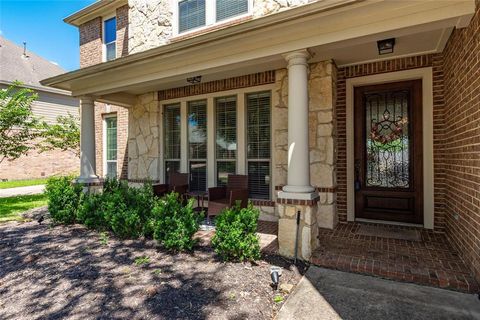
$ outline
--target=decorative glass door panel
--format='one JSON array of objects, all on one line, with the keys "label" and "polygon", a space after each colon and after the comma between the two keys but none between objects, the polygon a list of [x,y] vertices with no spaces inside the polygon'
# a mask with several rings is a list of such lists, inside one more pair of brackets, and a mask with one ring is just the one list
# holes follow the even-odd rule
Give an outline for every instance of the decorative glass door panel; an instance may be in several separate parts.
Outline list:
[{"label": "decorative glass door panel", "polygon": [[355,165],[354,169],[355,177],[355,217],[362,218],[417,223],[421,223],[423,219],[422,126],[422,113],[421,80],[416,80],[355,88],[355,124]]},{"label": "decorative glass door panel", "polygon": [[410,184],[410,156],[409,147],[410,143],[409,128],[409,90],[401,90],[399,91],[365,94],[366,120],[365,126],[366,150],[367,154],[366,159],[366,186],[393,188],[409,188]]}]

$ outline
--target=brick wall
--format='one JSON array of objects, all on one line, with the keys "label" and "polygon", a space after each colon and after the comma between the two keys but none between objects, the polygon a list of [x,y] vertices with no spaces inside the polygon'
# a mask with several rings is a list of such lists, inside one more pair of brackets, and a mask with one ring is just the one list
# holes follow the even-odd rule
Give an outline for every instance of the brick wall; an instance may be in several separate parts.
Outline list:
[{"label": "brick wall", "polygon": [[97,64],[102,62],[102,20],[100,16],[87,22],[79,26],[80,44],[80,68],[82,68]]},{"label": "brick wall", "polygon": [[445,123],[445,208],[446,232],[448,236],[461,253],[465,261],[474,271],[476,277],[480,282],[480,8],[478,0],[476,14],[467,28],[454,31],[444,50],[444,65],[445,105],[444,119]]},{"label": "brick wall", "polygon": [[347,218],[347,157],[346,148],[347,144],[346,129],[346,79],[351,78],[418,68],[429,67],[433,67],[433,77],[434,99],[433,103],[434,121],[434,168],[435,174],[434,179],[435,199],[434,226],[436,230],[440,231],[444,229],[444,210],[443,206],[444,190],[443,161],[443,143],[442,145],[443,134],[442,117],[444,104],[443,97],[443,83],[442,54],[430,54],[420,56],[408,57],[369,63],[346,67],[338,68],[337,95],[336,113],[337,141],[337,208],[340,222],[346,222]]},{"label": "brick wall", "polygon": [[23,156],[13,161],[4,160],[0,165],[0,179],[16,180],[48,177],[54,175],[78,174],[80,161],[73,153],[66,151],[56,150],[40,153],[35,150],[31,150],[27,156]]},{"label": "brick wall", "polygon": [[125,5],[121,7],[116,9],[117,35],[117,42],[116,46],[117,52],[117,57],[121,57],[127,55],[128,55],[128,14],[129,6]]},{"label": "brick wall", "polygon": [[96,158],[96,172],[101,178],[104,175],[103,170],[103,119],[109,115],[117,115],[117,171],[120,178],[125,179],[128,177],[128,152],[127,148],[128,130],[128,109],[122,107],[109,105],[96,102],[95,105],[95,124]]}]

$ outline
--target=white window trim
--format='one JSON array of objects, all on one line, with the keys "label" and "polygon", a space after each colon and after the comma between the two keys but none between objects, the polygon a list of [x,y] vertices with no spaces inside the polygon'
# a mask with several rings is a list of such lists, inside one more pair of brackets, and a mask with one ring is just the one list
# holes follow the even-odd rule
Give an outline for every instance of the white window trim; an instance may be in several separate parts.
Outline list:
[{"label": "white window trim", "polygon": [[179,8],[178,4],[183,0],[170,0],[172,9],[173,17],[172,21],[173,33],[173,37],[186,35],[207,29],[213,26],[219,25],[226,24],[232,21],[244,18],[252,15],[253,9],[253,0],[248,0],[248,9],[246,13],[237,15],[227,19],[216,22],[216,0],[206,0],[205,7],[206,12],[205,15],[205,25],[200,27],[195,28],[181,32],[179,32]]},{"label": "white window trim", "polygon": [[[112,18],[116,18],[116,13],[111,13],[111,14],[103,16],[102,19],[102,62],[107,62],[107,54],[105,38],[105,21],[106,21]],[[118,40],[116,37],[115,44],[115,60],[117,57],[117,44]]]},{"label": "white window trim", "polygon": [[103,115],[102,124],[103,122],[102,137],[102,154],[103,170],[102,174],[105,179],[107,176],[107,127],[106,120],[110,118],[116,118],[117,120],[117,158],[116,162],[117,172],[117,179],[119,175],[118,168],[118,117],[117,113],[113,113],[109,114]]},{"label": "white window trim", "polygon": [[[274,84],[268,84],[259,86],[231,90],[212,93],[192,96],[176,99],[165,100],[161,102],[160,107],[164,111],[165,106],[177,103],[186,105],[188,101],[207,100],[207,188],[216,186],[217,179],[215,147],[215,134],[216,130],[215,119],[215,98],[231,96],[237,96],[237,164],[236,168],[237,174],[247,174],[247,158],[246,149],[247,145],[246,136],[246,114],[245,97],[247,94],[265,91],[271,91],[271,107],[273,108],[274,102]],[[274,143],[272,142],[270,146],[271,150],[270,167],[270,198],[273,198],[276,182],[272,174],[275,165],[274,150]],[[165,182],[165,168],[164,159],[162,158],[163,152],[159,153],[161,158],[159,171],[161,183]],[[271,127],[271,136],[273,140],[274,123],[273,122],[273,109],[270,115]],[[187,140],[188,130],[181,130],[181,139]],[[185,169],[188,161],[186,151],[180,161],[185,164]],[[160,139],[160,144],[163,148],[163,129],[162,127]],[[162,112],[162,118],[160,122],[163,127],[163,111]],[[186,118],[180,121],[186,121]]]}]

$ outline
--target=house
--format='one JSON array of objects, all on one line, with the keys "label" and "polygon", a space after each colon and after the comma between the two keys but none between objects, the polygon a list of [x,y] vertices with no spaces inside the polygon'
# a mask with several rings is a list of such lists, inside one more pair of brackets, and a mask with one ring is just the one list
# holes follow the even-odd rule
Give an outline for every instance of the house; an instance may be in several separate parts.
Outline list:
[{"label": "house", "polygon": [[[56,123],[57,116],[79,115],[79,99],[71,96],[70,92],[41,85],[39,80],[65,73],[63,69],[56,64],[47,60],[0,36],[0,89],[8,88],[15,81],[21,81],[24,87],[34,90],[38,96],[37,100],[31,105],[33,114],[49,124]],[[13,161],[3,161],[0,165],[0,179],[14,180],[38,178],[61,174],[71,174],[79,171],[78,158],[75,154],[58,150],[43,152],[32,150],[28,154]]]},{"label": "house", "polygon": [[80,182],[95,186],[99,177],[113,174],[137,183],[148,179],[164,182],[170,171],[190,172],[191,186],[200,189],[222,184],[228,173],[248,174],[251,200],[262,210],[261,219],[278,221],[279,252],[293,257],[296,234],[296,213],[300,211],[299,256],[309,261],[319,244],[319,232],[362,221],[414,227],[444,235],[476,277],[480,276],[480,0],[413,1],[352,0],[284,1],[263,0],[215,1],[193,0],[97,1],[66,18],[66,22],[80,29],[81,69],[44,80],[42,84],[68,91],[81,98],[82,148]]}]

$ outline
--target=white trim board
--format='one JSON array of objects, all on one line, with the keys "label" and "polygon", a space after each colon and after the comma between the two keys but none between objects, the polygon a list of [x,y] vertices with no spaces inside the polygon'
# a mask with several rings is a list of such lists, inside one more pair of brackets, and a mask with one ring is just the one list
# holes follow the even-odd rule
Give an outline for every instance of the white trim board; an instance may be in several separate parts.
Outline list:
[{"label": "white trim board", "polygon": [[422,103],[423,107],[422,111],[423,145],[423,168],[424,220],[423,227],[429,229],[434,229],[434,191],[433,126],[433,76],[431,67],[408,70],[374,75],[352,78],[346,80],[346,112],[347,156],[347,221],[355,221],[355,202],[354,177],[354,87],[417,79],[422,79]]}]

